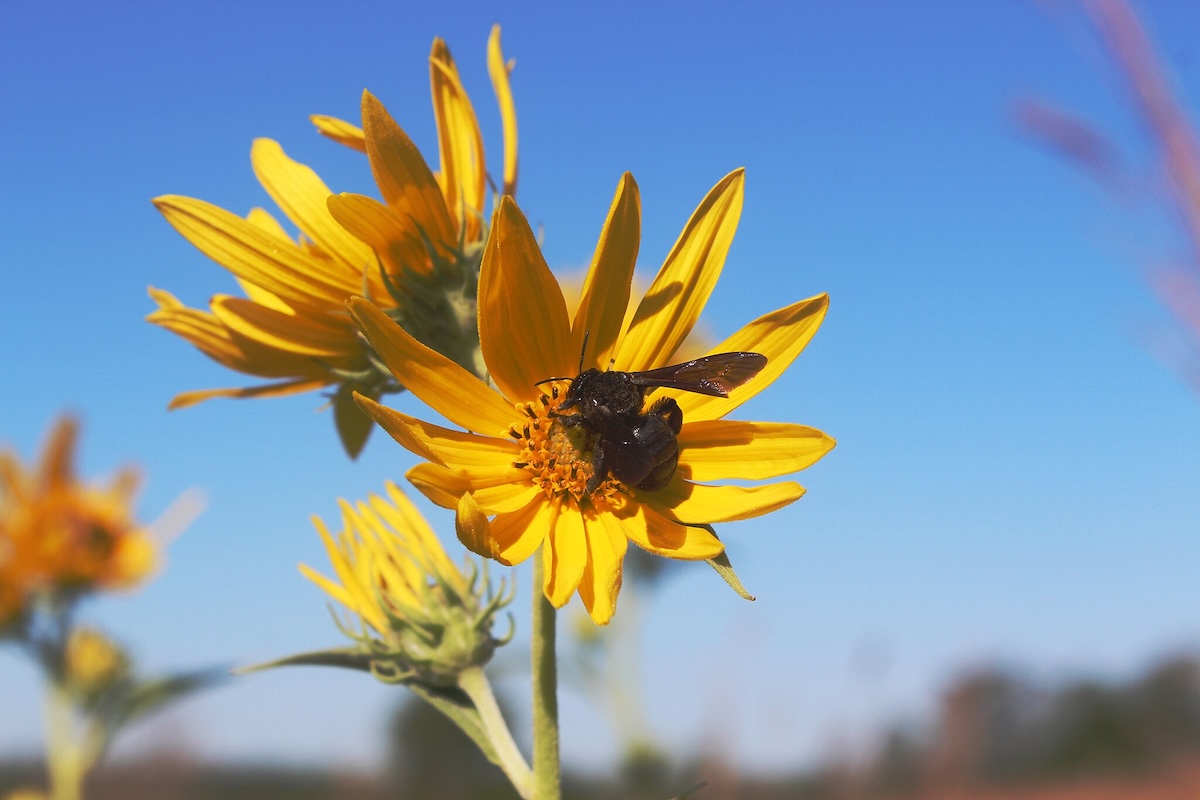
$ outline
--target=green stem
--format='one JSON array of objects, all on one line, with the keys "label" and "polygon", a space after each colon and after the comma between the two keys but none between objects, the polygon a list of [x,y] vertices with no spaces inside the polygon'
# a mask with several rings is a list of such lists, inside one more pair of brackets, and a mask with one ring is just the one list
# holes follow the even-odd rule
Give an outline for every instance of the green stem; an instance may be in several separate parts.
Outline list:
[{"label": "green stem", "polygon": [[557,675],[555,649],[556,623],[556,610],[544,596],[543,561],[540,553],[533,556],[532,643],[533,716],[533,758],[534,800],[561,800],[557,695]]},{"label": "green stem", "polygon": [[82,796],[82,784],[86,768],[75,744],[72,731],[71,702],[63,688],[55,682],[51,682],[47,690],[46,700],[47,733],[46,754],[47,768],[49,775],[52,800],[79,800]]},{"label": "green stem", "polygon": [[500,766],[523,800],[530,800],[532,790],[532,771],[519,750],[503,717],[482,667],[472,667],[458,674],[459,687],[469,696],[480,715],[486,734],[494,749]]}]

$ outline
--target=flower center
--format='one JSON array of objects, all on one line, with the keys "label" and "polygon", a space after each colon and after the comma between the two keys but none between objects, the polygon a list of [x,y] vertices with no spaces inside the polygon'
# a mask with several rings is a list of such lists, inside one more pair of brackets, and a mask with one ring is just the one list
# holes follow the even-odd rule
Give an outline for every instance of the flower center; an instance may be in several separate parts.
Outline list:
[{"label": "flower center", "polygon": [[[521,453],[513,465],[527,470],[532,474],[534,483],[541,487],[548,498],[570,493],[577,501],[589,496],[586,487],[593,474],[593,449],[599,445],[599,434],[588,431],[584,425],[567,426],[560,421],[558,409],[565,396],[557,382],[551,385],[549,394],[543,392],[535,401],[517,404],[517,409],[526,417],[510,427],[509,433],[521,447]],[[617,482],[607,476],[590,496],[592,502],[604,501],[618,490]]]}]

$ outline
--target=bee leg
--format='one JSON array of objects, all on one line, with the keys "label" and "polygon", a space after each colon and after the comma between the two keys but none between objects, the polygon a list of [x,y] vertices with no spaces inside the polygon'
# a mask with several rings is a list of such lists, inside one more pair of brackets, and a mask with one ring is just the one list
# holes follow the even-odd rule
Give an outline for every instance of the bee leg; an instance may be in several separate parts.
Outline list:
[{"label": "bee leg", "polygon": [[563,427],[570,428],[578,426],[584,422],[584,418],[582,414],[575,413],[577,414],[559,414],[556,418]]},{"label": "bee leg", "polygon": [[673,397],[663,397],[653,403],[647,414],[660,417],[668,426],[674,435],[678,435],[681,430],[683,418],[682,411]]},{"label": "bee leg", "polygon": [[593,472],[586,485],[585,489],[586,493],[590,495],[598,489],[600,484],[606,478],[607,468],[603,449],[598,441],[594,447],[592,463]]}]

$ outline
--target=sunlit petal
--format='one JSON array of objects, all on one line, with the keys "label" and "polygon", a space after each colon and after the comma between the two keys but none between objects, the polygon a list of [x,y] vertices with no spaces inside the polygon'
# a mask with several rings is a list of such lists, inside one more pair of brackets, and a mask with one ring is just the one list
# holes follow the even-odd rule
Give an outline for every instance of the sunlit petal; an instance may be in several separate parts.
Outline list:
[{"label": "sunlit petal", "polygon": [[434,243],[452,243],[456,241],[453,225],[445,206],[445,202],[435,178],[411,140],[395,122],[381,103],[368,92],[364,92],[362,103],[363,126],[368,156],[376,183],[386,203],[393,208],[401,219],[411,218]]},{"label": "sunlit petal", "polygon": [[615,612],[617,599],[622,581],[622,563],[629,542],[623,524],[610,514],[588,515],[584,520],[588,544],[588,560],[579,584],[579,595],[592,620],[599,625],[607,624]]},{"label": "sunlit petal", "polygon": [[828,295],[823,294],[796,303],[766,315],[750,323],[711,350],[711,353],[743,351],[759,352],[768,358],[766,367],[747,383],[731,392],[728,398],[717,398],[690,393],[667,391],[677,399],[686,422],[722,418],[774,382],[805,348],[821,324],[828,308]]},{"label": "sunlit petal", "polygon": [[577,589],[588,559],[588,546],[582,514],[573,499],[566,499],[562,503],[544,542],[542,550],[544,582],[543,589],[545,595],[556,608],[566,604]]},{"label": "sunlit petal", "polygon": [[326,200],[333,193],[312,169],[289,158],[278,143],[270,139],[260,138],[252,146],[251,155],[254,171],[263,187],[289,218],[320,248],[343,264],[352,280],[357,281],[364,265],[374,263],[374,256],[370,248],[352,235],[336,222],[327,209]]},{"label": "sunlit petal", "polygon": [[370,197],[349,193],[327,197],[327,207],[332,217],[349,232],[371,248],[373,254],[368,262],[364,263],[363,270],[376,299],[384,300],[388,297],[386,287],[379,276],[378,263],[381,259],[392,275],[402,275],[406,269],[419,274],[429,274],[432,264],[428,251],[417,230],[387,206]]},{"label": "sunlit petal", "polygon": [[513,63],[505,61],[500,44],[500,25],[493,25],[488,45],[488,68],[501,115],[504,143],[503,194],[511,195],[515,194],[518,175],[518,148],[517,121],[510,79]]},{"label": "sunlit petal", "polygon": [[738,224],[744,196],[744,173],[739,169],[728,175],[711,190],[694,212],[640,304],[630,327],[617,352],[616,367],[621,370],[637,371],[664,365],[691,331],[719,276]]},{"label": "sunlit petal", "polygon": [[229,330],[249,338],[262,345],[295,354],[327,360],[352,358],[361,353],[355,331],[348,318],[335,320],[319,315],[296,316],[283,313],[242,298],[219,296],[212,304],[213,315]]},{"label": "sunlit petal", "polygon": [[492,436],[504,436],[514,419],[514,406],[453,361],[418,342],[375,306],[362,298],[352,298],[348,304],[352,315],[363,333],[392,373],[407,389],[451,421],[469,430]]},{"label": "sunlit petal", "polygon": [[677,473],[667,487],[654,492],[634,491],[637,498],[675,521],[686,523],[716,523],[752,518],[777,510],[799,499],[805,492],[804,488],[792,481],[752,487],[728,486],[712,486],[692,483],[683,479]]},{"label": "sunlit petal", "polygon": [[456,508],[463,492],[471,492],[479,506],[489,514],[509,512],[526,505],[536,496],[544,494],[541,489],[528,481],[528,475],[524,471],[504,468],[498,465],[472,470],[453,470],[431,463],[420,463],[406,472],[406,478],[432,502],[445,508]]},{"label": "sunlit petal", "polygon": [[553,526],[558,510],[540,494],[519,510],[497,514],[491,525],[493,558],[508,566],[523,562],[536,552]]},{"label": "sunlit petal", "polygon": [[483,142],[477,119],[448,48],[443,40],[435,38],[430,55],[430,71],[435,120],[437,124],[441,170],[439,177],[449,213],[456,221],[466,241],[477,241],[480,237],[483,209],[486,196],[486,179]]},{"label": "sunlit petal", "polygon": [[190,391],[177,394],[170,402],[167,409],[174,410],[189,407],[213,398],[234,398],[241,399],[277,397],[306,392],[321,388],[329,384],[328,380],[310,380],[298,379],[294,380],[260,385],[249,387],[211,389]]},{"label": "sunlit petal", "polygon": [[485,557],[494,557],[491,544],[493,540],[487,515],[478,505],[470,492],[464,492],[461,496],[456,510],[455,525],[457,537],[468,550]]},{"label": "sunlit petal", "polygon": [[584,355],[585,366],[606,367],[622,330],[640,241],[640,225],[641,207],[638,187],[631,174],[626,172],[620,181],[603,227],[581,294],[571,331],[571,348],[574,353],[582,352],[584,337],[587,336],[587,351]]},{"label": "sunlit petal", "polygon": [[819,430],[798,424],[713,420],[685,424],[678,437],[679,453],[678,475],[694,481],[703,481],[736,478],[757,480],[773,478],[808,468],[835,446],[834,440]]},{"label": "sunlit petal", "polygon": [[647,551],[665,557],[684,560],[705,560],[720,554],[725,548],[716,537],[704,528],[682,524],[661,514],[647,504],[630,502],[626,507],[615,509],[610,521],[605,523],[611,527],[615,523],[630,540]]},{"label": "sunlit petal", "polygon": [[364,153],[366,152],[365,138],[361,128],[353,124],[331,116],[323,115],[311,115],[310,120],[315,126],[319,133],[339,143]]},{"label": "sunlit petal", "polygon": [[494,217],[481,267],[479,287],[480,345],[492,379],[504,394],[515,401],[529,401],[540,393],[535,383],[553,376],[571,376],[579,355],[571,352],[570,325],[563,296],[556,280],[546,264],[534,235],[525,218],[510,197],[503,197]]},{"label": "sunlit petal", "polygon": [[308,308],[337,306],[350,294],[360,289],[352,277],[333,273],[324,265],[295,246],[282,246],[279,239],[251,222],[203,201],[185,197],[167,195],[155,199],[155,205],[171,225],[200,250],[236,275],[270,291],[292,306]]},{"label": "sunlit petal", "polygon": [[518,456],[519,448],[512,440],[481,436],[438,426],[412,417],[374,401],[357,393],[355,398],[361,408],[399,443],[419,457],[456,470],[490,469],[499,466],[510,467]]}]

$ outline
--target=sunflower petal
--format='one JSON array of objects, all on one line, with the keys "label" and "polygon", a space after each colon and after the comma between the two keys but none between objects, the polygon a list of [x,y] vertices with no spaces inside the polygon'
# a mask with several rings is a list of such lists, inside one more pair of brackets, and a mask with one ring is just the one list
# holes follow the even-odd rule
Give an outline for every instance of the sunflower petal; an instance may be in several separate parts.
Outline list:
[{"label": "sunflower petal", "polygon": [[551,529],[557,510],[540,492],[528,504],[518,510],[497,514],[491,525],[491,557],[504,564],[510,566],[523,562],[536,552],[538,546],[542,544]]},{"label": "sunflower petal", "polygon": [[606,625],[615,612],[617,598],[622,582],[622,565],[628,542],[623,525],[610,514],[597,514],[584,519],[589,553],[587,563],[578,588],[580,598],[595,624]]},{"label": "sunflower petal", "polygon": [[513,62],[505,62],[500,43],[500,25],[494,24],[489,39],[487,56],[489,73],[499,107],[502,122],[504,143],[503,194],[515,195],[518,173],[518,150],[517,121],[510,81]]},{"label": "sunflower petal", "polygon": [[147,315],[144,320],[165,328],[187,340],[212,358],[231,367],[243,356],[231,339],[228,331],[210,312],[199,309],[189,308],[168,292],[150,286],[149,293],[160,307]]},{"label": "sunflower petal", "polygon": [[569,376],[575,367],[577,355],[571,352],[570,325],[561,289],[545,262],[528,222],[510,197],[503,197],[494,216],[481,266],[478,294],[481,349],[492,379],[506,396],[517,401],[533,400],[539,393],[537,382],[553,376]]},{"label": "sunflower petal", "polygon": [[504,436],[516,417],[514,406],[453,361],[420,343],[369,301],[356,297],[347,301],[350,312],[361,330],[380,357],[402,385],[449,420],[469,430],[492,436]]},{"label": "sunflower petal", "polygon": [[146,320],[179,335],[206,355],[231,369],[265,378],[300,378],[306,380],[321,380],[322,385],[331,381],[326,366],[310,357],[280,350],[231,330],[211,313],[202,310],[172,305],[163,307],[147,316]]},{"label": "sunflower petal", "polygon": [[277,219],[264,208],[255,206],[247,214],[245,219],[263,230],[289,243],[294,244],[293,238]]},{"label": "sunflower petal", "polygon": [[304,564],[299,564],[298,568],[300,572],[338,602],[350,610],[358,611],[351,597],[340,584],[333,581]]},{"label": "sunflower petal", "polygon": [[813,464],[833,448],[836,442],[821,431],[797,424],[716,420],[708,420],[685,424],[678,437],[679,451],[679,475],[696,482],[733,478],[756,480],[769,479],[801,470]]},{"label": "sunflower petal", "polygon": [[47,489],[70,484],[74,479],[74,463],[79,424],[73,416],[65,415],[57,420],[51,432],[39,465],[38,478],[41,485]]},{"label": "sunflower petal", "polygon": [[457,223],[465,241],[477,241],[481,236],[483,206],[486,199],[486,179],[483,142],[477,119],[448,47],[442,39],[435,37],[429,59],[434,112],[438,135],[441,170],[439,175],[447,208]]},{"label": "sunflower petal", "polygon": [[366,152],[365,138],[362,129],[353,124],[328,115],[311,115],[310,120],[321,134],[339,143],[364,153]]},{"label": "sunflower petal", "polygon": [[632,323],[618,350],[616,364],[620,370],[637,371],[664,365],[691,331],[718,279],[739,220],[744,194],[744,170],[738,169],[726,176],[708,194],[696,209],[637,309]]},{"label": "sunflower petal", "polygon": [[568,602],[578,587],[588,559],[588,547],[582,514],[573,499],[568,499],[558,507],[558,513],[543,545],[544,594],[556,608],[560,608]]},{"label": "sunflower petal", "polygon": [[265,137],[254,140],[251,153],[252,165],[257,178],[274,201],[302,232],[327,254],[336,259],[346,268],[347,274],[357,281],[365,266],[374,263],[375,259],[371,249],[338,224],[328,211],[326,200],[333,193],[311,168],[288,157],[277,142]]},{"label": "sunflower petal", "polygon": [[[270,337],[258,338],[244,330],[233,330],[210,312],[185,307],[167,293],[152,290],[152,294],[160,303],[160,308],[147,316],[146,320],[176,333],[211,358],[232,369],[265,378],[301,378],[307,380],[321,379],[325,383],[330,382],[328,365],[308,355],[272,346]],[[214,307],[233,298],[217,295],[213,300]],[[349,360],[342,358],[342,365]],[[250,302],[239,298],[238,302]],[[164,302],[163,295],[170,299]]]},{"label": "sunflower petal", "polygon": [[478,468],[510,467],[519,455],[519,447],[512,440],[487,437],[441,427],[407,415],[377,402],[356,392],[355,398],[360,408],[380,425],[400,444],[417,456],[454,470],[468,470]]},{"label": "sunflower petal", "polygon": [[617,523],[626,536],[641,548],[660,556],[683,560],[704,560],[712,558],[724,551],[724,546],[710,531],[700,527],[685,525],[675,520],[667,518],[645,503],[629,502],[622,508],[617,508],[611,519]]},{"label": "sunflower petal", "polygon": [[335,320],[315,314],[303,315],[287,314],[258,304],[250,300],[225,296],[219,296],[212,301],[213,316],[231,332],[245,337],[272,349],[318,359],[353,359],[361,357],[362,349],[354,329],[348,319]]},{"label": "sunflower petal", "polygon": [[169,403],[168,410],[175,410],[192,406],[209,399],[220,397],[243,399],[253,398],[277,397],[311,391],[329,385],[332,380],[320,380],[299,379],[242,388],[227,388],[189,391],[178,394]]},{"label": "sunflower petal", "polygon": [[478,505],[470,492],[464,492],[460,499],[456,510],[455,529],[460,542],[470,551],[485,557],[494,557],[490,544],[493,540],[491,536],[490,524],[487,516]]},{"label": "sunflower petal", "polygon": [[153,202],[170,224],[203,253],[238,276],[273,293],[293,308],[324,309],[341,304],[348,295],[361,290],[352,276],[336,273],[295,245],[282,246],[278,237],[247,220],[206,202],[187,197],[167,195],[156,198]]},{"label": "sunflower petal", "polygon": [[401,219],[411,217],[433,242],[442,245],[449,245],[455,242],[454,228],[438,183],[414,144],[388,113],[385,107],[370,93],[364,91],[362,102],[363,126],[368,156],[377,185],[386,203],[397,211]]},{"label": "sunflower petal", "polygon": [[592,263],[584,283],[571,332],[571,350],[582,353],[585,335],[589,352],[584,354],[586,365],[603,368],[607,365],[621,333],[640,241],[640,225],[641,207],[638,187],[631,174],[626,172],[619,183],[596,248]]},{"label": "sunflower petal", "polygon": [[327,207],[330,214],[339,224],[374,251],[370,260],[363,268],[373,297],[386,300],[388,296],[386,286],[378,273],[378,260],[382,260],[392,275],[402,275],[405,269],[421,274],[428,274],[432,268],[432,260],[418,232],[398,217],[394,210],[372,198],[350,192],[327,197]]},{"label": "sunflower petal", "polygon": [[767,365],[751,380],[730,392],[729,398],[717,398],[667,390],[667,394],[674,396],[683,412],[685,421],[720,419],[757,394],[777,379],[804,349],[819,327],[828,309],[828,295],[824,294],[796,303],[766,315],[748,324],[709,352],[713,353],[743,351],[757,352],[767,357]]},{"label": "sunflower petal", "polygon": [[456,508],[463,492],[471,492],[477,504],[489,514],[511,512],[526,505],[539,495],[545,496],[540,488],[525,480],[521,473],[495,468],[488,470],[453,470],[431,463],[420,463],[406,472],[406,478],[432,502],[445,508]]},{"label": "sunflower petal", "polygon": [[752,487],[728,486],[711,486],[688,482],[677,474],[666,487],[654,492],[633,491],[639,499],[667,517],[681,523],[717,523],[751,518],[777,510],[799,499],[806,492],[798,483],[784,482]]},{"label": "sunflower petal", "polygon": [[[275,236],[290,246],[294,244],[290,235],[272,214],[261,207],[254,207],[246,214],[246,220],[268,233]],[[248,298],[260,304],[285,313],[294,313],[294,311],[276,295],[243,278],[235,276],[236,280]]]}]

